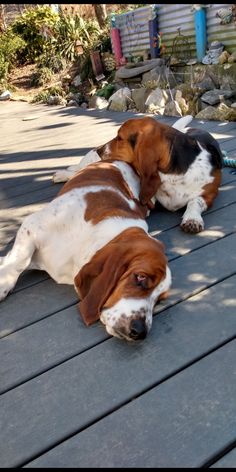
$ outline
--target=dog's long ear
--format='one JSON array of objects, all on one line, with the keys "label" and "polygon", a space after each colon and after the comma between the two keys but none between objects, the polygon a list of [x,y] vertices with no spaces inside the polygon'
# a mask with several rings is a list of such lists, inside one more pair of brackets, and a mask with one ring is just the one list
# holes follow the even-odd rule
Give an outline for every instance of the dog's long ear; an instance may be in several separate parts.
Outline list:
[{"label": "dog's long ear", "polygon": [[92,257],[91,261],[84,265],[74,279],[74,283],[80,297],[79,307],[81,315],[86,325],[90,325],[99,319],[101,309],[105,302],[109,297],[125,269],[125,264],[122,256],[116,248],[114,249],[108,245],[107,247],[100,250]]},{"label": "dog's long ear", "polygon": [[139,134],[136,147],[137,164],[137,170],[139,174],[140,178],[140,193],[139,197],[141,202],[143,205],[147,204],[150,199],[155,195],[161,183],[159,174],[159,170],[161,163],[165,157],[168,152],[168,142],[162,139],[159,139],[159,136],[155,136],[155,132],[142,132],[142,130]]}]

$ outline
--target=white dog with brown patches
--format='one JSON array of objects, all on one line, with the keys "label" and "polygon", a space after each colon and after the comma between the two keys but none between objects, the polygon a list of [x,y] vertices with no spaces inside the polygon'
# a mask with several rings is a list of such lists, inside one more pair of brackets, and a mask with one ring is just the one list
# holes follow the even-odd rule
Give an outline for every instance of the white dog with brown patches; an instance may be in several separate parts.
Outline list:
[{"label": "white dog with brown patches", "polygon": [[182,219],[181,227],[185,232],[196,233],[204,230],[204,222],[201,214],[212,205],[217,195],[221,180],[222,154],[218,142],[207,132],[197,128],[187,128],[193,117],[189,115],[178,120],[172,127],[164,124],[150,117],[138,118],[127,120],[119,129],[116,137],[104,145],[90,152],[80,160],[78,166],[73,166],[63,171],[57,172],[53,177],[54,182],[64,181],[71,177],[77,170],[82,168],[92,161],[111,159],[117,159],[130,163],[139,175],[141,184],[139,198],[142,204],[148,204],[151,209],[157,201],[170,211],[175,211],[186,206]]},{"label": "white dog with brown patches", "polygon": [[150,236],[145,218],[147,207],[141,205],[138,198],[140,191],[140,179],[129,164],[119,161],[109,162],[105,161],[90,165],[78,173],[64,185],[56,198],[35,214],[26,217],[17,234],[12,250],[2,259],[0,267],[0,300],[3,300],[14,287],[20,274],[27,269],[45,270],[56,282],[74,285],[80,299],[79,308],[84,321],[88,325],[100,318],[109,334],[129,340],[144,339],[151,327],[153,309],[158,300],[165,298],[171,283],[171,275],[164,252],[163,244]]}]

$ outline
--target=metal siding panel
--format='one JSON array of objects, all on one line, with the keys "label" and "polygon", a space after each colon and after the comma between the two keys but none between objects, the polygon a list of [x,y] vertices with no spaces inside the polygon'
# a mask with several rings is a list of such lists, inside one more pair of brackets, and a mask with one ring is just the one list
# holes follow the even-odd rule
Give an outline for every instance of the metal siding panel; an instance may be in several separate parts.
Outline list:
[{"label": "metal siding panel", "polygon": [[172,49],[173,45],[173,41],[178,34],[177,28],[181,28],[180,32],[185,36],[189,43],[192,58],[196,56],[196,44],[195,37],[194,16],[191,10],[192,4],[159,4],[157,10],[159,29],[159,31],[163,33],[162,41],[166,46],[166,53],[167,55],[171,54]]},{"label": "metal siding panel", "polygon": [[233,52],[236,48],[236,30],[235,23],[232,21],[231,23],[224,25],[220,25],[220,18],[217,18],[216,15],[217,11],[221,8],[226,8],[233,4],[213,4],[211,7],[207,8],[207,35],[208,47],[211,42],[216,40],[220,41],[225,45],[225,49],[229,52]]},{"label": "metal siding panel", "polygon": [[[193,4],[157,4],[157,12],[159,31],[163,33],[163,37],[162,41],[166,44],[166,54],[168,55],[172,52],[173,41],[178,33],[177,27],[181,27],[181,33],[185,36],[189,43],[192,57],[196,57],[196,42],[194,20],[194,13],[190,11]],[[120,30],[122,51],[124,55],[131,53],[138,53],[146,49],[150,49],[148,21],[153,17],[153,13],[152,4],[146,6],[124,14],[116,15],[116,25]],[[225,48],[230,52],[236,49],[236,28],[234,22],[226,25],[220,25],[220,19],[216,17],[216,13],[220,8],[224,8],[232,4],[213,4],[206,9],[207,23],[207,40],[209,46],[212,41],[217,40],[221,41],[225,44]]]},{"label": "metal siding panel", "polygon": [[148,5],[147,7],[140,8],[130,12],[123,14],[115,16],[116,23],[116,27],[119,28],[121,41],[122,53],[127,56],[130,53],[138,53],[146,49],[150,49],[149,28],[148,21],[153,18],[153,13],[152,6]]}]

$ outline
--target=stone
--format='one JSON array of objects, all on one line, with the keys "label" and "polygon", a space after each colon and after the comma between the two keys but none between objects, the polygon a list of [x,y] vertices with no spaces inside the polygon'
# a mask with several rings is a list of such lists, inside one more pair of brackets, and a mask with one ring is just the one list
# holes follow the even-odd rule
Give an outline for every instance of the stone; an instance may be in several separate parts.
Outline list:
[{"label": "stone", "polygon": [[212,106],[209,106],[199,112],[195,117],[195,118],[199,119],[214,120],[218,120],[218,115],[217,110],[216,108]]},{"label": "stone", "polygon": [[104,109],[108,107],[109,102],[103,97],[98,96],[94,95],[95,96],[90,97],[89,102],[89,108]]},{"label": "stone", "polygon": [[78,106],[78,103],[74,100],[72,99],[67,102],[67,106]]},{"label": "stone", "polygon": [[205,109],[199,112],[194,118],[201,119],[213,120],[226,121],[224,120],[231,121],[236,121],[236,111],[234,108],[228,107],[226,104],[222,103],[217,107],[215,107],[209,106]]},{"label": "stone", "polygon": [[226,51],[224,51],[220,54],[219,59],[219,64],[223,64],[227,62],[229,57],[230,57],[230,54]]},{"label": "stone", "polygon": [[180,107],[177,101],[175,100],[167,103],[164,110],[164,115],[171,116],[178,116],[178,117],[182,116],[182,112]]},{"label": "stone", "polygon": [[[182,96],[182,92],[181,91],[177,89],[175,95],[175,103],[176,101],[181,111],[181,115],[184,115],[188,113],[188,109],[189,109],[188,105],[186,101]],[[170,116],[174,116],[176,115],[172,115]]]},{"label": "stone", "polygon": [[117,111],[126,111],[128,107],[128,102],[131,98],[131,90],[127,87],[123,87],[125,88],[120,89],[113,94],[109,99],[108,109],[110,110]]},{"label": "stone", "polygon": [[210,105],[214,105],[219,103],[220,101],[220,95],[224,97],[222,98],[230,98],[234,95],[234,91],[224,90],[219,89],[216,89],[205,92],[201,97],[201,100],[209,104]]},{"label": "stone", "polygon": [[80,76],[79,74],[77,75],[73,78],[72,83],[75,87],[79,87],[77,86],[81,85],[82,81]]},{"label": "stone", "polygon": [[232,108],[236,109],[236,102],[235,102],[231,104],[231,108]]},{"label": "stone", "polygon": [[148,112],[153,113],[157,113],[161,115],[165,114],[164,113],[165,106],[166,104],[168,99],[168,95],[166,91],[159,88],[157,88],[151,92],[147,99],[145,103]]},{"label": "stone", "polygon": [[196,84],[199,89],[205,91],[211,90],[215,88],[215,84],[211,77],[207,76],[205,76],[205,78],[201,81]]},{"label": "stone", "polygon": [[54,95],[50,95],[48,98],[47,103],[49,105],[61,105],[66,106],[67,104],[67,100],[62,97],[58,95],[52,96]]},{"label": "stone", "polygon": [[146,110],[146,106],[145,104],[148,97],[150,93],[150,90],[146,89],[145,87],[141,87],[141,88],[131,90],[131,96],[133,101],[134,101],[136,109],[141,112],[144,113]]},{"label": "stone", "polygon": [[230,63],[236,62],[236,51],[235,51],[229,56],[228,61]]},{"label": "stone", "polygon": [[10,91],[7,90],[3,92],[0,96],[0,100],[3,101],[10,100],[11,96],[11,95]]},{"label": "stone", "polygon": [[115,81],[117,81],[117,79],[124,79],[137,76],[154,68],[159,65],[164,64],[164,60],[160,58],[156,58],[156,59],[149,60],[136,64],[128,64],[125,66],[119,68],[116,72],[115,77]]}]

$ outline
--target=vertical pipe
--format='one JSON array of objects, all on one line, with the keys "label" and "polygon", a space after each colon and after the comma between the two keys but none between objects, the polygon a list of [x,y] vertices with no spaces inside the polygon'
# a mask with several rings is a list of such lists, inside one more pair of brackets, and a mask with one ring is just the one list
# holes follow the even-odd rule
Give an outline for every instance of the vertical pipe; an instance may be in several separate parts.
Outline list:
[{"label": "vertical pipe", "polygon": [[151,58],[155,58],[159,57],[160,53],[159,41],[158,30],[157,17],[153,18],[155,19],[149,20],[149,32],[150,48]]},{"label": "vertical pipe", "polygon": [[194,12],[194,21],[195,25],[196,41],[197,59],[200,63],[201,62],[206,53],[207,38],[206,31],[206,12],[204,8],[200,8]]},{"label": "vertical pipe", "polygon": [[121,58],[122,58],[122,53],[120,36],[120,32],[118,28],[112,28],[111,31],[111,36],[113,48],[114,53],[116,61],[116,66],[119,67]]}]

